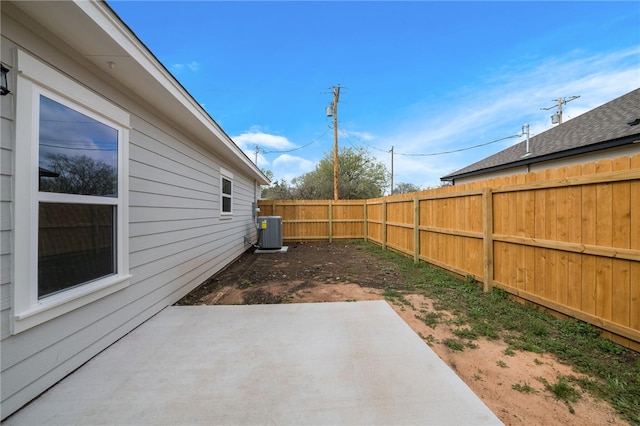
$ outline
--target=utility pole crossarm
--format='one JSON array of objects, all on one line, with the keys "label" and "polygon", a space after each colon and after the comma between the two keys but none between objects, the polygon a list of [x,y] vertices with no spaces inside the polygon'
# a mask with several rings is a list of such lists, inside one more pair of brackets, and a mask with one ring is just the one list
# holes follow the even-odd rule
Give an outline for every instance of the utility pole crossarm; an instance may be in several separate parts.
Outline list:
[{"label": "utility pole crossarm", "polygon": [[549,110],[557,107],[557,112],[551,116],[552,120],[552,124],[562,124],[563,105],[567,103],[580,97],[580,95],[576,96],[572,96],[568,98],[559,98],[553,101],[558,103],[547,108],[541,108],[541,110]]}]

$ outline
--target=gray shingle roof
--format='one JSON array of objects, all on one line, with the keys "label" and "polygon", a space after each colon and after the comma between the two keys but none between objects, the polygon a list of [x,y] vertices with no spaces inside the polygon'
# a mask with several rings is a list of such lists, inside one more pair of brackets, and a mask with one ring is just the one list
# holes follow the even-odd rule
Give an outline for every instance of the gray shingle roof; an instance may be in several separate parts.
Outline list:
[{"label": "gray shingle roof", "polygon": [[640,124],[632,126],[628,123],[640,118],[640,88],[631,92],[542,133],[530,138],[530,148],[531,154],[523,158],[526,151],[526,141],[521,142],[495,154],[450,174],[441,178],[441,180],[450,180],[532,163],[540,162],[623,145],[632,143],[640,139]]}]

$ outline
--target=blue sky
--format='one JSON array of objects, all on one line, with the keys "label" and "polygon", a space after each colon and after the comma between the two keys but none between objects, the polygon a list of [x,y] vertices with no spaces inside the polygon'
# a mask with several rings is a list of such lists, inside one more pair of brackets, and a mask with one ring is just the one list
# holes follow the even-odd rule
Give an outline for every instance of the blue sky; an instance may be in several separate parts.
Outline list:
[{"label": "blue sky", "polygon": [[272,171],[276,179],[291,179],[313,169],[318,161],[333,149],[332,119],[325,114],[333,86],[342,85],[338,110],[340,147],[365,147],[390,169],[392,145],[394,149],[394,185],[404,181],[424,188],[439,185],[441,177],[524,139],[515,137],[479,148],[446,155],[424,155],[460,149],[520,134],[523,124],[530,123],[532,136],[552,127],[550,120],[554,99],[581,96],[563,106],[564,122],[640,86],[640,3],[634,1],[612,2],[499,1],[325,2],[130,1],[110,0],[111,7],[253,161],[259,146],[258,167]]}]

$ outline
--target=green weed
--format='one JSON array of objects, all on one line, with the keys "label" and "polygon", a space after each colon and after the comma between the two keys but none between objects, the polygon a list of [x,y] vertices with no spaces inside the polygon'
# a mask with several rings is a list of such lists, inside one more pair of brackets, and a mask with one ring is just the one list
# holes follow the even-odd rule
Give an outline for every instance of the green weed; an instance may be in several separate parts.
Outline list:
[{"label": "green weed", "polygon": [[431,334],[425,336],[420,333],[418,333],[419,337],[425,341],[429,346],[432,346],[436,341],[435,337]]},{"label": "green weed", "polygon": [[570,383],[572,376],[565,376],[559,375],[557,383],[551,384],[545,379],[541,377],[537,379],[544,385],[546,390],[552,393],[555,399],[562,401],[566,404],[570,412],[574,414],[575,410],[571,404],[577,402],[582,396],[580,392]]},{"label": "green weed", "polygon": [[382,294],[387,300],[399,306],[406,306],[413,307],[410,301],[405,298],[404,294],[397,290],[391,287],[386,287]]},{"label": "green weed", "polygon": [[443,341],[444,345],[455,351],[464,351],[465,346],[463,342],[457,339],[449,338]]},{"label": "green weed", "polygon": [[442,313],[434,312],[421,311],[421,315],[415,315],[416,318],[420,320],[426,325],[432,328],[435,328],[438,323],[440,322],[440,318],[441,318],[443,314]]},{"label": "green weed", "polygon": [[515,352],[512,348],[509,347],[504,350],[503,353],[508,356],[515,356],[516,353]]},{"label": "green weed", "polygon": [[538,393],[535,389],[526,382],[523,384],[517,383],[512,385],[512,389],[522,393],[534,394]]}]

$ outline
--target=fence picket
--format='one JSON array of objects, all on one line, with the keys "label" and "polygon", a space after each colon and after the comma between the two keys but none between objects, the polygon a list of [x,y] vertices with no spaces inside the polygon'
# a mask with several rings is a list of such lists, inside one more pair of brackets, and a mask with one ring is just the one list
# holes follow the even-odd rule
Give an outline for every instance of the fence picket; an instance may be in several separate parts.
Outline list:
[{"label": "fence picket", "polygon": [[259,205],[263,215],[282,215],[284,240],[319,240],[364,239],[413,257],[415,261],[425,261],[463,275],[471,275],[483,283],[486,290],[496,286],[530,301],[592,323],[611,333],[612,338],[640,351],[640,154],[631,156],[475,182],[469,184],[369,200],[260,200]]}]

